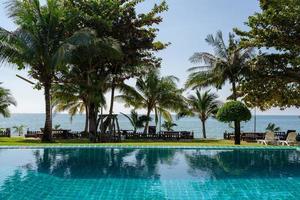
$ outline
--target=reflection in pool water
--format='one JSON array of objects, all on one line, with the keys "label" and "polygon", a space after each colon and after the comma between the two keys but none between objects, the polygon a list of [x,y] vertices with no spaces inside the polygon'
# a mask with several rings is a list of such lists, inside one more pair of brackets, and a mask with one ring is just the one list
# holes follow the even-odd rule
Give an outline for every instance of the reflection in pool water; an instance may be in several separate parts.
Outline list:
[{"label": "reflection in pool water", "polygon": [[79,149],[58,149],[0,149],[0,199],[238,199],[300,199],[300,195],[297,191],[300,187],[300,152],[291,150],[198,150],[166,149],[103,149],[99,148]]}]

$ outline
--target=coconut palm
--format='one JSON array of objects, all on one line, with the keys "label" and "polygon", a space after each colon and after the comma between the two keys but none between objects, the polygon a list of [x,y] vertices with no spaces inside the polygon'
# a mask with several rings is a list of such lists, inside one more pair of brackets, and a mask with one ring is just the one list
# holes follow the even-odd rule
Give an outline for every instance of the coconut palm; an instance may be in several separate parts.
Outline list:
[{"label": "coconut palm", "polygon": [[0,115],[2,115],[4,117],[10,117],[10,115],[9,106],[12,105],[16,106],[16,102],[12,95],[11,94],[9,90],[2,87],[0,87]]},{"label": "coconut palm", "polygon": [[269,123],[267,127],[266,126],[266,131],[270,131],[275,132],[280,131],[281,128],[278,126],[277,127],[275,123]]},{"label": "coconut palm", "polygon": [[16,133],[18,133],[19,136],[23,135],[24,131],[24,128],[27,126],[23,125],[18,125],[20,126],[14,126],[12,127]]},{"label": "coconut palm", "polygon": [[30,76],[38,81],[37,87],[44,89],[45,107],[45,111],[46,115],[43,138],[43,141],[52,141],[52,120],[51,97],[51,89],[55,79],[58,68],[57,56],[59,48],[66,37],[68,37],[68,32],[64,31],[68,24],[68,20],[65,16],[62,4],[63,2],[55,0],[47,0],[45,5],[41,5],[39,0],[28,0],[20,1],[14,0],[9,3],[8,7],[10,16],[17,25],[17,30],[10,32],[0,27],[0,62],[7,62],[18,66],[19,69],[23,69],[27,66]]},{"label": "coconut palm", "polygon": [[137,129],[145,127],[144,126],[144,125],[147,121],[151,121],[151,118],[149,118],[145,115],[139,116],[137,112],[134,110],[132,110],[130,116],[123,113],[120,113],[124,116],[129,120],[133,128],[133,132],[136,133]]},{"label": "coconut palm", "polygon": [[181,114],[182,115],[194,116],[198,116],[201,122],[202,126],[203,139],[204,138],[206,138],[206,120],[210,117],[214,117],[218,111],[218,110],[221,105],[221,103],[218,99],[217,101],[218,95],[209,91],[204,91],[206,92],[202,93],[198,90],[196,90],[196,94],[194,95],[190,95],[187,100],[188,104],[188,108],[186,112]]},{"label": "coconut palm", "polygon": [[204,66],[193,67],[188,70],[191,74],[189,75],[188,79],[185,84],[187,88],[194,88],[210,86],[214,86],[220,89],[228,80],[231,85],[232,89],[232,95],[229,97],[235,100],[238,98],[237,85],[243,75],[249,71],[249,65],[248,61],[254,56],[254,48],[251,47],[243,49],[239,47],[239,41],[235,40],[234,35],[230,33],[229,36],[229,43],[227,47],[223,39],[222,32],[218,31],[215,37],[212,35],[207,35],[206,42],[214,48],[214,55],[206,52],[195,53],[189,60],[194,64],[204,63]]},{"label": "coconut palm", "polygon": [[[155,117],[155,123],[158,124],[158,117],[160,113],[166,120],[171,120],[172,118],[170,111],[177,111],[183,105],[184,101],[182,94],[182,90],[177,88],[176,84],[177,78],[172,76],[160,77],[158,71],[154,70],[149,73],[143,77],[137,79],[135,88],[127,85],[121,88],[122,95],[117,96],[116,98],[124,102],[126,106],[132,106],[136,109],[143,109],[143,108],[147,110],[146,118],[150,118],[151,111],[154,111]],[[148,134],[149,121],[146,121],[144,132]]]},{"label": "coconut palm", "polygon": [[172,121],[164,121],[163,125],[162,123],[162,128],[163,128],[168,131],[173,131],[174,129],[172,128],[178,125],[175,123],[171,120]]},{"label": "coconut palm", "polygon": [[[214,86],[219,89],[228,81],[231,86],[232,94],[228,98],[233,100],[237,100],[238,96],[237,88],[238,84],[243,76],[249,72],[250,67],[248,61],[252,59],[254,55],[254,48],[250,47],[243,49],[239,47],[239,41],[235,39],[233,34],[229,33],[229,42],[227,47],[225,43],[221,31],[218,31],[215,37],[211,34],[206,37],[206,42],[214,48],[214,54],[209,53],[205,52],[195,53],[190,59],[191,62],[195,64],[204,63],[204,66],[192,67],[187,71],[191,72],[185,85],[188,88],[193,88],[193,89],[201,87]],[[236,126],[240,129],[240,122],[234,122],[235,126]]]}]

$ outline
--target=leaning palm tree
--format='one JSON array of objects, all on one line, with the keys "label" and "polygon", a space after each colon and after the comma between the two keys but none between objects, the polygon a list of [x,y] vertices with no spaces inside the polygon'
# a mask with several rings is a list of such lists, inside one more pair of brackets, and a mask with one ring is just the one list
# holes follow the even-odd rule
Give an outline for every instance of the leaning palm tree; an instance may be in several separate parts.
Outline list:
[{"label": "leaning palm tree", "polygon": [[187,100],[188,104],[188,108],[185,112],[181,113],[182,116],[186,115],[191,116],[198,116],[201,122],[202,126],[203,139],[207,137],[206,132],[206,120],[210,117],[214,117],[218,111],[218,110],[221,105],[221,103],[218,99],[217,101],[218,95],[209,91],[204,91],[206,92],[202,93],[198,90],[196,90],[196,94],[194,95],[190,95]]},{"label": "leaning palm tree", "polygon": [[[155,123],[158,124],[158,116],[161,114],[165,120],[171,120],[172,118],[170,111],[177,111],[182,105],[184,101],[182,94],[182,90],[177,88],[176,84],[177,78],[172,76],[160,77],[158,71],[154,70],[143,77],[138,78],[136,82],[136,87],[134,88],[128,85],[121,88],[122,95],[117,96],[116,98],[126,103],[126,106],[132,106],[136,109],[143,109],[143,108],[147,110],[146,118],[150,118],[151,111],[154,111],[155,117]],[[148,133],[149,121],[147,121],[145,125],[144,133]]]},{"label": "leaning palm tree", "polygon": [[0,62],[7,62],[11,64],[17,65],[18,69],[22,69],[27,68],[30,76],[38,81],[37,88],[44,88],[45,108],[46,115],[44,128],[43,141],[52,141],[52,120],[51,97],[51,92],[52,86],[56,78],[55,76],[58,69],[57,58],[58,50],[65,38],[68,37],[68,32],[64,31],[68,25],[68,20],[65,15],[61,1],[53,0],[47,0],[45,5],[41,5],[39,0],[26,0],[22,1],[14,0],[9,3],[8,7],[10,16],[17,25],[17,29],[13,32],[0,28]]},{"label": "leaning palm tree", "polygon": [[16,106],[16,102],[12,95],[11,94],[9,90],[2,87],[0,87],[0,115],[2,115],[4,117],[10,117],[10,115],[9,106],[12,105]]},{"label": "leaning palm tree", "polygon": [[145,127],[144,126],[144,125],[147,121],[151,121],[151,118],[149,118],[145,115],[139,116],[137,112],[134,110],[132,110],[130,116],[123,113],[120,113],[124,116],[129,120],[133,128],[133,133],[136,133],[137,129]]},{"label": "leaning palm tree", "polygon": [[[229,42],[228,47],[225,43],[223,39],[222,32],[218,31],[215,37],[211,34],[206,37],[206,42],[214,48],[214,55],[206,52],[195,53],[190,59],[191,62],[195,64],[204,63],[204,65],[190,68],[189,70],[190,74],[185,84],[186,88],[198,88],[210,86],[214,86],[219,89],[228,81],[231,86],[232,94],[228,98],[233,100],[237,100],[238,96],[237,88],[238,84],[241,80],[245,74],[249,73],[250,66],[248,61],[252,59],[254,55],[254,48],[250,47],[243,49],[239,47],[239,41],[235,39],[233,34],[229,33]],[[234,122],[235,126],[240,129],[240,122]]]}]

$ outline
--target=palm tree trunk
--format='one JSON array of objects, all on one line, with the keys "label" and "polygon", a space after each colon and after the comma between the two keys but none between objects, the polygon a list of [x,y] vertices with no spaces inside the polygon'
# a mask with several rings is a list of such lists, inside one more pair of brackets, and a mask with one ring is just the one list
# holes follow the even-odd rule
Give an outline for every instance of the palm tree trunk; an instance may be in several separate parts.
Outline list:
[{"label": "palm tree trunk", "polygon": [[202,126],[203,138],[206,139],[206,129],[205,120],[201,120],[202,124]]},{"label": "palm tree trunk", "polygon": [[241,140],[240,136],[241,138],[240,129],[240,122],[238,121],[237,123],[236,121],[234,122],[235,128],[235,145],[240,145],[240,138]]},{"label": "palm tree trunk", "polygon": [[[144,134],[148,134],[149,130],[149,124],[150,120],[147,120],[145,124],[144,133]],[[147,119],[151,118],[150,117],[151,109],[148,108],[147,113],[146,117],[147,115]]]},{"label": "palm tree trunk", "polygon": [[90,141],[95,142],[96,142],[97,126],[97,116],[96,118],[97,113],[95,111],[95,106],[92,102],[88,107],[89,107],[89,135]]},{"label": "palm tree trunk", "polygon": [[52,115],[51,100],[51,96],[50,92],[51,88],[51,84],[50,83],[46,83],[45,85],[44,83],[44,88],[45,106],[45,110],[46,116],[44,128],[43,134],[42,141],[47,142],[52,141]]},{"label": "palm tree trunk", "polygon": [[159,133],[161,133],[162,117],[161,112],[159,112]]},{"label": "palm tree trunk", "polygon": [[232,81],[232,98],[235,102],[237,99],[237,95],[236,86],[236,82],[234,81]]},{"label": "palm tree trunk", "polygon": [[112,119],[113,110],[114,106],[114,100],[115,90],[115,86],[113,82],[111,90],[111,97],[110,102],[111,100],[109,113],[110,119],[109,130],[111,131],[113,126],[112,125],[111,121]]},{"label": "palm tree trunk", "polygon": [[85,125],[84,132],[87,133],[88,132],[89,124],[89,113],[88,115],[89,112],[88,107],[85,103],[85,112],[86,110],[85,119]]},{"label": "palm tree trunk", "polygon": [[[240,145],[240,131],[241,133],[240,126],[240,121],[234,121],[235,131],[235,143],[236,145]],[[237,95],[236,86],[236,82],[234,81],[232,81],[232,90],[233,92],[232,97],[234,101],[237,101]]]}]

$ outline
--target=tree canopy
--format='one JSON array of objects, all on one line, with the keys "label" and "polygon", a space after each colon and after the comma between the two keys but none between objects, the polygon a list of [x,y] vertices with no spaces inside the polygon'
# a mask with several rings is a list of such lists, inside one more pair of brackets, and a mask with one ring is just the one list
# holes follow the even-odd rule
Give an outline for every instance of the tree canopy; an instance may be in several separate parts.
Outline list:
[{"label": "tree canopy", "polygon": [[[110,114],[113,114],[114,91],[124,80],[142,75],[160,66],[160,59],[154,54],[168,45],[157,40],[158,25],[163,21],[160,14],[168,9],[165,1],[155,5],[146,13],[137,13],[136,8],[144,0],[92,0],[88,1],[82,0],[48,0],[44,5],[38,0],[29,0],[21,1],[17,0],[10,2],[8,6],[10,17],[12,17],[17,26],[16,30],[11,32],[0,28],[0,62],[6,62],[16,65],[20,70],[28,67],[29,75],[37,81],[36,88],[45,90],[45,106],[46,116],[43,139],[47,141],[51,140],[52,124],[52,109],[53,103],[63,109],[67,109],[73,114],[84,109],[88,116],[88,127],[95,140],[97,132],[99,110],[106,105],[104,94],[111,90],[111,99]],[[73,100],[71,104],[67,105],[69,100]]]},{"label": "tree canopy", "polygon": [[239,121],[239,122],[243,121],[247,121],[251,119],[251,113],[247,107],[246,106],[246,105],[239,101],[230,101],[226,103],[218,110],[216,117],[219,121],[229,123],[227,122]]},{"label": "tree canopy", "polygon": [[291,106],[300,106],[300,53],[300,13],[300,4],[299,0],[260,0],[260,4],[261,12],[257,13],[250,17],[246,23],[250,29],[249,31],[243,31],[235,29],[236,33],[241,36],[241,43],[242,47],[255,47],[260,49],[260,54],[252,61],[251,72],[244,80],[239,89],[244,97],[244,101],[250,106],[257,106],[262,109],[266,109],[277,106],[283,108]]}]

